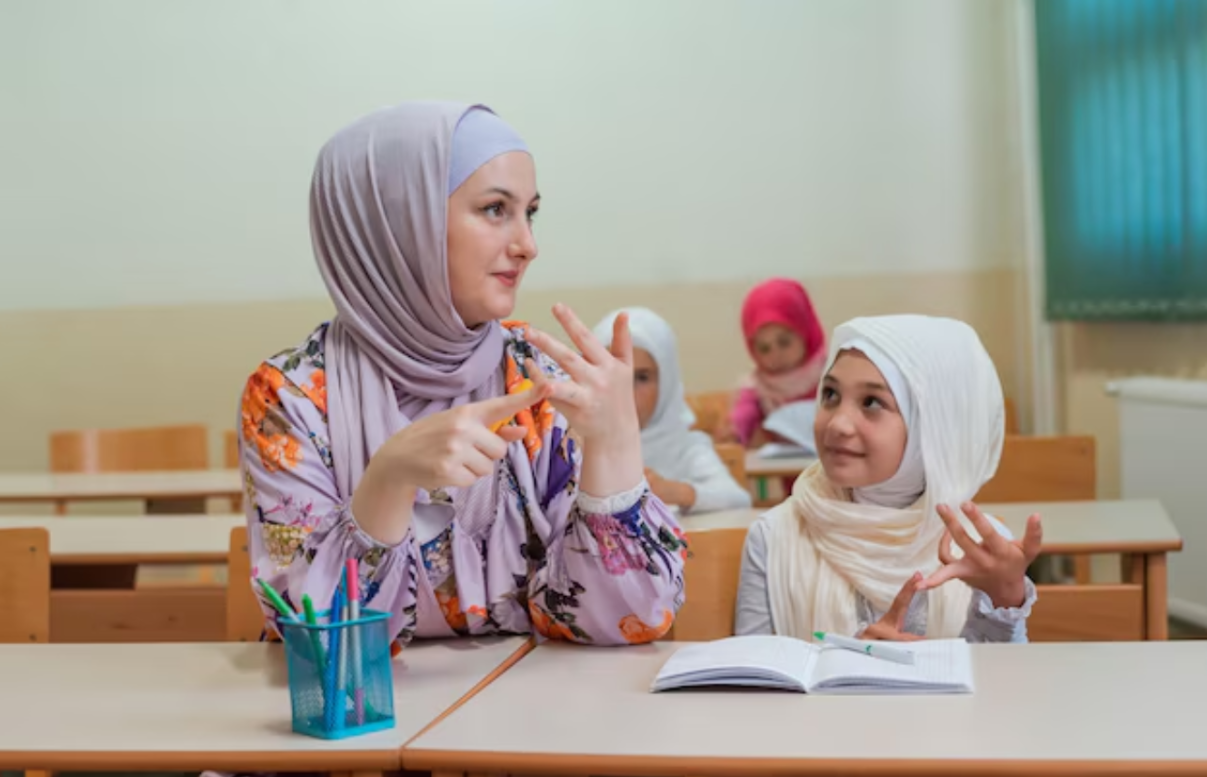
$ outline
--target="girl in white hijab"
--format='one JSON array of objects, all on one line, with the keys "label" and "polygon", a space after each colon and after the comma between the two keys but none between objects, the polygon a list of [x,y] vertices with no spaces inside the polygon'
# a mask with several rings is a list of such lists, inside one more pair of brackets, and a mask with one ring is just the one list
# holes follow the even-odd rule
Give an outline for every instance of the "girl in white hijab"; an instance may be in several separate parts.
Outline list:
[{"label": "girl in white hijab", "polygon": [[634,349],[634,391],[641,429],[642,456],[650,488],[664,503],[677,506],[684,513],[701,513],[748,507],[752,504],[749,492],[736,482],[716,452],[711,438],[705,433],[691,430],[696,420],[686,401],[680,371],[676,338],[670,324],[647,308],[627,308],[611,312],[596,326],[594,333],[606,347],[610,344],[615,320],[623,312],[627,312]]},{"label": "girl in white hijab", "polygon": [[[745,546],[736,619],[738,634],[775,633],[811,640],[817,631],[873,639],[903,640],[962,636],[972,642],[1026,642],[1025,622],[1037,594],[1025,571],[1041,549],[1040,516],[1030,516],[1024,538],[1016,542],[1002,524],[983,514],[969,501],[996,470],[1003,440],[1004,402],[995,368],[973,329],[960,321],[922,316],[888,316],[853,320],[837,327],[819,395],[815,434],[820,461],[800,476],[788,501],[761,517],[751,528]],[[969,526],[956,515],[957,507],[966,517]]]}]

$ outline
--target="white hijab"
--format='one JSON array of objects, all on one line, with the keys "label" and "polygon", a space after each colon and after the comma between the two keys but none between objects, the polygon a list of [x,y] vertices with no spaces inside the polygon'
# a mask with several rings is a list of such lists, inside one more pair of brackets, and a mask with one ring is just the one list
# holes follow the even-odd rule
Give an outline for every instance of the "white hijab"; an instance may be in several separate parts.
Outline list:
[{"label": "white hijab", "polygon": [[640,434],[644,465],[669,480],[688,481],[691,477],[691,458],[684,453],[692,446],[705,445],[711,450],[713,441],[706,433],[691,430],[697,419],[686,402],[680,369],[676,337],[669,324],[657,314],[646,308],[635,307],[616,310],[606,315],[594,329],[595,336],[606,346],[610,346],[615,319],[622,312],[627,312],[634,347],[647,351],[658,366],[659,392],[654,411]]},{"label": "white hijab", "polygon": [[[958,320],[912,315],[854,319],[836,328],[826,374],[841,351],[856,347],[883,372],[906,419],[909,436],[901,466],[891,479],[853,494],[833,485],[818,462],[797,479],[790,499],[769,513],[768,591],[776,632],[809,640],[815,630],[853,636],[856,630],[856,593],[866,598],[878,612],[884,612],[913,572],[928,574],[938,567],[938,545],[945,528],[935,509],[940,503],[954,507],[971,498],[996,471],[1004,436],[1004,403],[997,371],[974,330]],[[928,593],[927,637],[955,637],[962,629],[971,592],[964,583],[954,580]],[[916,502],[901,501],[916,493]]]}]

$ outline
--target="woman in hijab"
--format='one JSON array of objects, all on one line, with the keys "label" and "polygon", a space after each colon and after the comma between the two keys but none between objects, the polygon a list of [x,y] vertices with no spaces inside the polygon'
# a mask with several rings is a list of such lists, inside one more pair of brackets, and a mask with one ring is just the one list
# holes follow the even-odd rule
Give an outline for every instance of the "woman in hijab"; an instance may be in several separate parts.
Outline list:
[{"label": "woman in hijab", "polygon": [[[320,151],[312,182],[310,219],[314,251],[337,314],[298,345],[266,361],[246,383],[240,422],[253,574],[277,588],[295,607],[307,593],[317,602],[329,601],[347,558],[360,559],[362,606],[388,611],[398,646],[413,638],[536,632],[545,637],[597,644],[643,643],[666,634],[683,599],[685,545],[675,520],[644,480],[633,397],[630,336],[625,318],[618,318],[609,350],[565,306],[553,309],[577,350],[508,317],[525,272],[537,253],[531,226],[539,204],[532,158],[516,132],[484,106],[408,102],[370,114],[338,132]],[[567,433],[571,427],[582,440],[585,456]]]},{"label": "woman in hijab", "polygon": [[[974,330],[960,321],[916,315],[854,319],[838,327],[819,395],[814,431],[820,460],[797,479],[790,499],[758,520],[747,535],[735,624],[739,634],[774,633],[812,640],[814,632],[893,640],[962,636],[972,642],[1026,642],[1025,622],[1037,594],[1025,571],[1041,549],[1040,516],[1030,516],[1022,541],[1013,540],[1004,527],[969,501],[996,470],[1003,442],[1004,406],[998,375]],[[971,526],[955,515],[957,504]]]},{"label": "woman in hijab", "polygon": [[686,401],[680,371],[676,338],[670,324],[647,308],[630,308],[610,312],[596,327],[593,334],[606,346],[611,345],[617,319],[623,314],[627,315],[633,346],[634,383],[633,390],[640,428],[642,455],[650,488],[664,503],[678,507],[685,514],[751,507],[750,493],[736,482],[717,454],[711,436],[691,429],[696,420]]}]

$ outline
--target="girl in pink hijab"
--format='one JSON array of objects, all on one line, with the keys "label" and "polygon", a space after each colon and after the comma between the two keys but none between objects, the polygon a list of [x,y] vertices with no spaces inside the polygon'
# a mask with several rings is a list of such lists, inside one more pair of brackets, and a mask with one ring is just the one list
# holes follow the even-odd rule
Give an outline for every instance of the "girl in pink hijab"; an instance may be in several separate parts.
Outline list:
[{"label": "girl in pink hijab", "polygon": [[398,647],[412,638],[535,632],[547,638],[605,645],[648,642],[666,634],[683,599],[685,545],[678,524],[645,483],[633,392],[632,346],[625,316],[617,319],[610,348],[605,348],[567,307],[553,309],[576,349],[523,324],[509,321],[525,273],[538,254],[531,226],[540,202],[532,157],[516,132],[485,107],[442,103],[408,103],[376,112],[339,131],[321,150],[312,180],[310,216],[314,252],[337,313],[297,345],[264,362],[247,382],[239,417],[253,575],[269,582],[295,607],[306,593],[316,602],[329,601],[347,558],[360,560],[362,606],[388,611]]},{"label": "girl in pink hijab", "polygon": [[826,358],[825,331],[802,284],[791,279],[775,278],[759,284],[748,293],[742,308],[742,327],[748,350],[756,366],[740,390],[731,412],[731,422],[734,432],[743,445],[754,446],[766,441],[766,433],[761,429],[764,419],[781,406],[791,402],[815,398]]}]

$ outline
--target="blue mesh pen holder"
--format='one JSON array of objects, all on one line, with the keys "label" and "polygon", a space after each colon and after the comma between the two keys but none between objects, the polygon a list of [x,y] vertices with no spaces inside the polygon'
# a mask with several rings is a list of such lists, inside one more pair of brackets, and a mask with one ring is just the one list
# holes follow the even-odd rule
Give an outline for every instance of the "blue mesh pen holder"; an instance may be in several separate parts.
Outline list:
[{"label": "blue mesh pen holder", "polygon": [[314,625],[278,618],[287,656],[288,678],[292,710],[292,727],[295,732],[324,739],[338,739],[390,728],[394,725],[392,665],[387,613],[365,609],[358,619],[331,623],[328,612],[319,613]]}]

